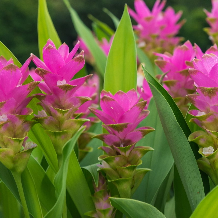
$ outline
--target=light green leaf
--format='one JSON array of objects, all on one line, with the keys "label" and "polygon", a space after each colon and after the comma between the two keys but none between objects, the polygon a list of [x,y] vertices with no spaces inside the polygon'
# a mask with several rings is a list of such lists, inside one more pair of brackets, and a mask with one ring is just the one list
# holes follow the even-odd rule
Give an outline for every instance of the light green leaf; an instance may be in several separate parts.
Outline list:
[{"label": "light green leaf", "polygon": [[106,62],[106,57],[104,53],[100,47],[98,45],[92,33],[84,24],[80,19],[78,15],[74,9],[71,6],[68,0],[63,0],[67,7],[71,15],[72,20],[74,24],[74,26],[78,34],[84,41],[94,58],[96,62],[97,67],[103,77],[104,74]]},{"label": "light green leaf", "polygon": [[217,199],[218,193],[218,186],[216,186],[200,203],[197,207],[193,213],[190,218],[201,218],[199,217],[206,218],[213,218],[217,217],[217,213],[218,203]]},{"label": "light green leaf", "polygon": [[113,198],[111,196],[110,200],[112,205],[113,206],[124,214],[130,218],[166,218],[163,214],[154,207],[152,205],[139,201],[131,199],[119,198]]},{"label": "light green leaf", "polygon": [[153,204],[155,200],[156,196],[161,185],[164,180],[173,166],[174,162],[163,128],[157,112],[157,109],[155,104],[154,99],[151,99],[148,110],[151,111],[147,118],[140,123],[139,127],[148,126],[155,128],[155,131],[149,134],[144,138],[137,143],[137,146],[151,146],[155,150],[147,153],[142,159],[142,163],[141,167],[151,169],[151,172],[148,172],[142,181],[140,185],[134,194],[134,198],[138,200],[147,202],[148,203]]},{"label": "light green leaf", "polygon": [[53,23],[49,14],[46,2],[46,0],[38,0],[38,40],[40,57],[42,60],[42,50],[48,39],[51,39],[54,43],[57,48],[61,45],[61,42],[53,24]]},{"label": "light green leaf", "polygon": [[8,48],[0,41],[0,56],[4,56],[3,57],[8,60],[11,58],[13,59],[15,66],[16,64],[19,68],[20,67],[22,66],[20,62],[18,60]]},{"label": "light green leaf", "polygon": [[117,28],[119,24],[120,21],[119,20],[115,15],[111,13],[108,9],[104,8],[103,11],[110,16],[114,23],[114,26]]},{"label": "light green leaf", "polygon": [[46,159],[48,163],[52,168],[54,172],[57,172],[58,168],[58,162],[56,153],[52,143],[49,137],[46,133],[42,126],[39,124],[35,124],[31,129],[29,133],[28,134],[29,138],[41,148]]},{"label": "light green leaf", "polygon": [[132,89],[136,89],[137,77],[137,70],[136,53],[135,40],[131,22],[130,18],[128,13],[127,6],[125,6],[124,12],[119,25],[115,34],[114,38],[108,57],[106,67],[104,82],[104,89],[111,92],[113,94],[120,90],[126,92]]},{"label": "light green leaf", "polygon": [[[204,189],[202,180],[195,158],[189,143],[187,140],[187,136],[183,133],[189,131],[189,129],[184,129],[184,126],[188,128],[186,123],[181,113],[173,100],[160,84],[144,69],[145,76],[148,82],[154,97],[160,119],[172,153],[181,179],[185,189],[192,210],[194,210],[198,204],[204,196]],[[166,100],[165,95],[167,98]]]}]

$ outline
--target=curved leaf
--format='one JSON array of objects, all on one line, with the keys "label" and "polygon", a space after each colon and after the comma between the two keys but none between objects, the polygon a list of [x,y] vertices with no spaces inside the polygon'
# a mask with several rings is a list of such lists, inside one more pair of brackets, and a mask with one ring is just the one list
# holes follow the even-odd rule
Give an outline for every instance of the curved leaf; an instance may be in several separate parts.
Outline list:
[{"label": "curved leaf", "polygon": [[46,0],[39,0],[38,11],[38,37],[39,51],[41,59],[42,59],[42,50],[48,39],[51,39],[54,43],[57,48],[61,45],[61,42],[57,33],[54,26],[48,11],[47,7]]},{"label": "curved leaf", "polygon": [[104,89],[111,92],[113,94],[120,90],[126,92],[132,89],[136,89],[137,77],[137,70],[136,53],[135,40],[131,22],[130,18],[128,13],[127,6],[125,6],[124,12],[116,32],[109,53],[107,61],[105,74],[104,85]]},{"label": "curved leaf", "polygon": [[115,15],[111,13],[108,9],[104,8],[103,11],[109,15],[113,21],[114,22],[114,26],[117,28],[119,24],[120,21],[119,20]]},{"label": "curved leaf", "polygon": [[83,23],[80,19],[78,15],[75,10],[71,7],[69,1],[67,0],[63,0],[67,7],[71,15],[74,26],[79,36],[82,38],[89,49],[95,60],[98,69],[102,75],[103,76],[104,74],[106,62],[106,57],[104,53],[100,47],[98,45],[92,33]]},{"label": "curved leaf", "polygon": [[218,193],[218,186],[216,186],[200,203],[197,207],[193,213],[190,218],[197,218],[201,217],[208,218],[217,217],[217,213],[218,203],[217,199]]},{"label": "curved leaf", "polygon": [[163,214],[154,207],[151,205],[143,202],[130,199],[120,198],[116,198],[110,197],[111,204],[117,209],[121,211],[122,213],[131,218],[166,218]]},{"label": "curved leaf", "polygon": [[[188,127],[181,113],[172,98],[165,93],[166,91],[160,84],[156,85],[151,75],[144,69],[145,76],[148,82],[152,92],[157,108],[164,131],[166,136],[178,170],[181,179],[187,195],[192,210],[194,210],[198,204],[204,196],[204,189],[202,180],[195,158],[189,143],[186,136],[184,132],[184,126],[188,128]],[[179,126],[178,120],[181,122]],[[189,129],[185,131],[189,133]],[[167,96],[167,101],[165,97],[165,96]],[[175,112],[179,112],[176,115]]]}]

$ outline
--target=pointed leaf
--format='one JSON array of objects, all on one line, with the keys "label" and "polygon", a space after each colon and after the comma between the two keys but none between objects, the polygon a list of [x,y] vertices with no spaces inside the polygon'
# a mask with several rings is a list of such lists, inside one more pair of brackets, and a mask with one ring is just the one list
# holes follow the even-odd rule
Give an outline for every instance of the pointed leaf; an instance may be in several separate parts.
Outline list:
[{"label": "pointed leaf", "polygon": [[128,13],[127,6],[125,6],[124,12],[116,32],[114,38],[108,57],[106,67],[104,85],[104,89],[111,92],[113,94],[120,90],[126,92],[132,89],[136,89],[137,75],[136,51],[134,35],[130,18]]},{"label": "pointed leaf", "polygon": [[[166,96],[169,100],[169,104],[165,97],[165,92],[164,88],[160,85],[155,84],[157,83],[148,72],[144,69],[145,76],[148,82],[154,97],[160,119],[164,129],[176,165],[181,179],[183,183],[192,210],[194,210],[198,204],[204,196],[204,189],[202,180],[195,158],[189,143],[185,134],[189,130],[185,121],[181,113],[177,108],[176,104],[170,96]],[[179,113],[175,114],[175,109]],[[186,130],[182,127],[186,126]],[[180,126],[178,122],[178,121],[180,121]]]},{"label": "pointed leaf", "polygon": [[131,218],[137,218],[141,217],[146,218],[166,218],[163,214],[154,207],[151,205],[140,201],[132,200],[134,199],[117,198],[113,198],[111,197],[110,199],[112,206],[121,211],[122,213]]}]

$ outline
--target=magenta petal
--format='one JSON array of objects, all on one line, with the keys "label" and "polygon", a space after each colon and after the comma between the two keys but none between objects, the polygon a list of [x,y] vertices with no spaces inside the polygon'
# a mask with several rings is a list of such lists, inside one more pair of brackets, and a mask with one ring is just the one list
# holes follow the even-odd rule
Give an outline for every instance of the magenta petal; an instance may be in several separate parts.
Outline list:
[{"label": "magenta petal", "polygon": [[40,82],[38,86],[41,90],[47,94],[52,94],[51,91],[45,82]]},{"label": "magenta petal", "polygon": [[140,102],[133,107],[119,118],[118,122],[121,123],[134,123],[137,119],[144,108],[146,104],[146,101],[141,101],[143,102]]},{"label": "magenta petal", "polygon": [[120,117],[124,112],[123,108],[112,98],[107,96],[104,96],[101,100],[100,105],[103,111],[107,114],[111,116],[116,121],[114,122],[118,122],[118,121]]},{"label": "magenta petal", "polygon": [[210,108],[210,106],[206,101],[198,99],[199,95],[198,95],[192,94],[194,95],[188,95],[187,97],[195,107],[196,107],[200,110],[205,112],[209,112]]},{"label": "magenta petal", "polygon": [[92,74],[88,75],[84,77],[83,77],[73,80],[72,80],[68,83],[73,86],[77,86],[75,90],[75,91],[83,85],[92,75],[90,75]]},{"label": "magenta petal", "polygon": [[131,108],[136,104],[137,104],[140,99],[138,96],[137,92],[133,89],[130,90],[126,93],[128,97],[130,105],[129,104],[129,108]]},{"label": "magenta petal", "polygon": [[58,74],[63,76],[63,79],[64,77],[66,81],[70,81],[74,76],[77,73],[83,68],[85,64],[85,60],[83,56],[82,55],[78,55],[66,64],[59,70]]},{"label": "magenta petal", "polygon": [[120,144],[120,140],[119,137],[116,136],[111,134],[102,134],[98,135],[95,137],[101,140],[105,142],[103,143],[105,143],[110,146],[113,145],[115,145]]},{"label": "magenta petal", "polygon": [[129,145],[137,143],[137,142],[143,138],[143,134],[139,131],[135,131],[131,132],[128,134],[127,135],[125,138],[126,142],[127,140]]},{"label": "magenta petal", "polygon": [[29,71],[28,67],[32,59],[32,57],[29,57],[20,69],[22,74],[22,78],[19,83],[19,84],[23,84],[23,83],[27,78],[29,75]]},{"label": "magenta petal", "polygon": [[136,0],[134,3],[135,9],[140,18],[143,18],[151,15],[151,13],[149,9],[143,0]]},{"label": "magenta petal", "polygon": [[80,42],[78,41],[72,50],[69,54],[66,60],[65,61],[66,63],[70,61],[74,56],[79,48],[80,44]]},{"label": "magenta petal", "polygon": [[195,69],[189,69],[189,73],[192,78],[197,85],[197,86],[208,87],[216,87],[217,85],[217,83],[213,80],[211,79],[207,76],[199,71]]},{"label": "magenta petal", "polygon": [[56,48],[56,47],[52,40],[50,39],[48,39],[47,42],[43,48],[43,54],[45,50],[49,45],[50,45],[55,48]]},{"label": "magenta petal", "polygon": [[58,51],[58,50],[50,45],[48,46],[47,46],[43,53],[43,58],[46,65],[50,70],[52,72],[56,74],[60,74],[59,73],[60,68],[64,66],[65,62],[63,58]]},{"label": "magenta petal", "polygon": [[66,60],[69,54],[69,48],[66,43],[63,43],[58,49],[58,51],[63,58],[65,62],[65,60]]},{"label": "magenta petal", "polygon": [[130,107],[130,104],[129,99],[127,94],[122,91],[118,91],[114,96],[114,98],[119,104],[123,109],[124,111],[128,111]]},{"label": "magenta petal", "polygon": [[35,55],[31,54],[32,59],[35,64],[37,67],[37,68],[41,68],[47,71],[50,71],[50,69],[46,66],[44,62],[42,61],[37,57]]},{"label": "magenta petal", "polygon": [[104,112],[94,108],[89,108],[89,110],[99,118],[103,123],[108,124],[114,123],[113,118],[108,115],[104,113]]},{"label": "magenta petal", "polygon": [[212,68],[210,72],[209,77],[212,79],[218,84],[218,63],[216,64],[212,67]]}]

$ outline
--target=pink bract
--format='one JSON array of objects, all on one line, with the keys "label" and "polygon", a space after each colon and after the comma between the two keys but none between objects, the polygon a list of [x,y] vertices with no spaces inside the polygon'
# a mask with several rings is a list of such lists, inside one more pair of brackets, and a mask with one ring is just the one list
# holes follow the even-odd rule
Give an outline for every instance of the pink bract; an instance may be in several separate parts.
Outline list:
[{"label": "pink bract", "polygon": [[129,13],[135,20],[138,24],[134,28],[136,32],[139,37],[138,41],[140,46],[144,47],[145,45],[145,49],[148,53],[151,49],[150,53],[155,50],[162,49],[161,51],[171,51],[173,47],[179,44],[180,39],[179,37],[175,37],[182,25],[182,23],[177,23],[180,18],[182,13],[180,11],[176,14],[174,10],[170,7],[167,8],[165,12],[162,11],[165,5],[166,1],[162,1],[158,0],[156,1],[152,10],[149,9],[143,0],[135,0],[134,4],[136,12],[129,8]]},{"label": "pink bract", "polygon": [[143,109],[146,105],[146,101],[139,101],[140,97],[137,96],[137,92],[135,90],[131,90],[126,93],[119,91],[113,96],[110,92],[102,91],[101,94],[101,98],[100,105],[103,111],[96,109],[91,108],[90,110],[104,123],[104,129],[105,127],[110,134],[103,134],[96,136],[100,139],[103,140],[106,144],[111,145],[117,147],[125,147],[129,145],[133,145],[146,135],[148,132],[153,131],[153,128],[147,127],[141,127],[136,129],[138,125],[149,113],[149,111]]},{"label": "pink bract", "polygon": [[218,51],[216,46],[213,46],[209,49],[201,56],[202,52],[196,44],[196,48],[198,52],[197,59],[193,59],[193,68],[189,68],[189,73],[194,81],[197,88],[197,93],[199,94],[188,95],[188,97],[191,101],[199,110],[192,110],[188,112],[194,116],[195,116],[194,122],[195,122],[200,126],[209,130],[210,131],[218,131],[217,125],[216,125],[218,118],[218,78]]}]

